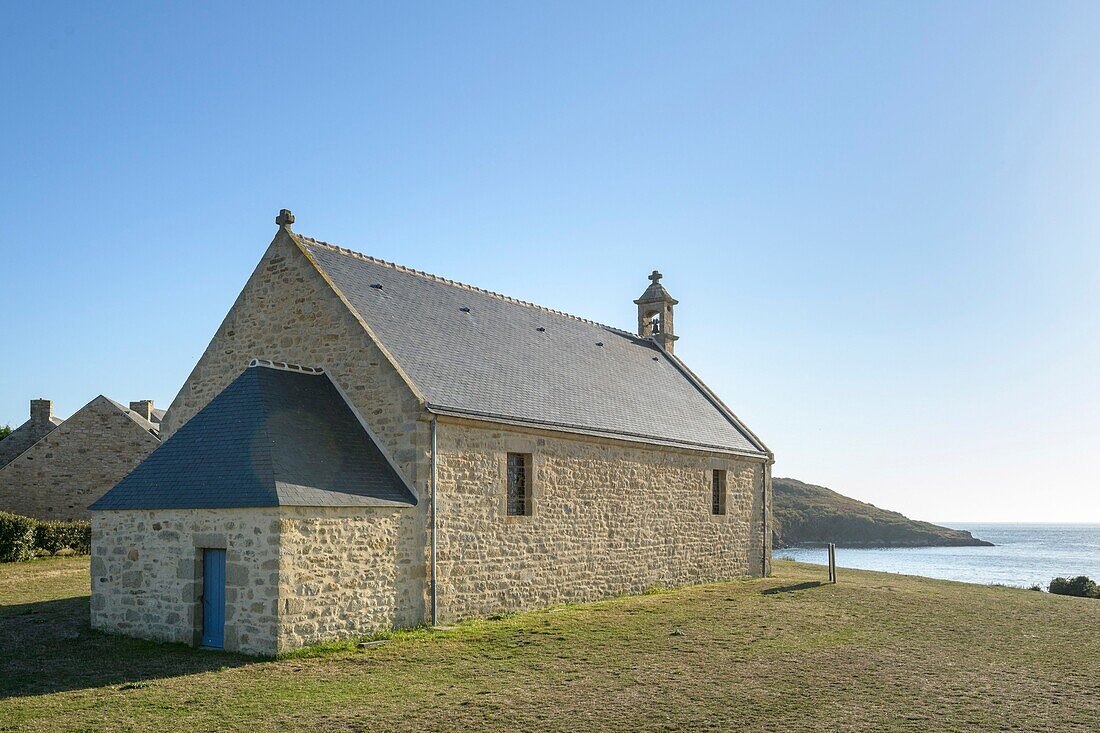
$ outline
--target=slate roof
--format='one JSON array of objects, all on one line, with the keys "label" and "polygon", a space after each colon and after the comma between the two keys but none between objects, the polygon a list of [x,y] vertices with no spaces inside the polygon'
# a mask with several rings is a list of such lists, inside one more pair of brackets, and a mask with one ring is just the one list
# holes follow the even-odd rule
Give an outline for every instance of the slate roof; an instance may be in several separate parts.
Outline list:
[{"label": "slate roof", "polygon": [[91,510],[229,508],[287,506],[352,506],[415,505],[417,501],[326,375],[253,365],[239,376],[122,481],[91,506]]},{"label": "slate roof", "polygon": [[430,410],[611,436],[762,455],[768,451],[679,361],[666,355],[653,342],[624,331],[376,259],[294,233],[300,245],[348,301],[423,396]]}]

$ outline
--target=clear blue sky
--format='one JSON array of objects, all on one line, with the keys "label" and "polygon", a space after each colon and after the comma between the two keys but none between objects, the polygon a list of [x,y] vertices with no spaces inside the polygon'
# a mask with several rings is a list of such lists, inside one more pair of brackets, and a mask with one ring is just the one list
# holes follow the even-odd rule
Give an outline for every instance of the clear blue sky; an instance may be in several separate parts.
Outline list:
[{"label": "clear blue sky", "polygon": [[21,423],[30,397],[51,397],[66,416],[97,395],[170,403],[274,233],[278,208],[293,208],[301,233],[622,327],[633,328],[635,299],[656,267],[677,299],[678,351],[769,444],[778,456],[775,470],[929,520],[1100,520],[1100,42],[1100,5],[1093,3],[652,3],[502,4],[365,5],[9,3],[0,121],[1,287],[6,309],[0,325],[0,422]]}]

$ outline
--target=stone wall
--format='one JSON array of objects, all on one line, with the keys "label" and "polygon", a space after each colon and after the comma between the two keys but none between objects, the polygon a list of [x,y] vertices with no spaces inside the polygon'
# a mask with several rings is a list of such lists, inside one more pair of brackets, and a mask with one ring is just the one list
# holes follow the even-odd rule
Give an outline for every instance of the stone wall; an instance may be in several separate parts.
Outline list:
[{"label": "stone wall", "polygon": [[[477,427],[468,422],[439,422],[439,507],[438,564],[440,617],[448,621],[505,611],[536,608],[556,603],[592,600],[623,593],[638,593],[652,586],[679,586],[761,573],[761,492],[764,464],[723,455],[627,445],[608,441]],[[533,509],[531,517],[506,516],[506,453],[530,453],[533,458]],[[726,516],[711,515],[711,470],[727,470]]]},{"label": "stone wall", "polygon": [[[332,377],[419,497],[426,496],[428,488],[428,432],[418,400],[386,356],[288,233],[279,231],[165,415],[160,428],[164,441],[239,375],[253,358],[321,367]],[[415,509],[405,511],[400,521],[415,528],[420,549],[409,565],[420,573],[419,596],[413,602],[418,624],[424,618],[427,551],[427,501],[421,500]]]},{"label": "stone wall", "polygon": [[9,435],[0,441],[0,467],[4,466],[13,460],[24,451],[50,432],[56,429],[57,425],[50,419],[52,412],[52,407],[43,415],[43,410],[39,409],[37,404],[44,402],[53,405],[47,400],[31,400],[31,418],[19,426]]},{"label": "stone wall", "polygon": [[414,508],[284,508],[281,529],[282,562],[280,578],[279,652],[323,641],[371,634],[380,630],[412,626],[424,622],[425,567],[423,553],[423,527]]},{"label": "stone wall", "polygon": [[280,518],[278,509],[92,511],[91,626],[98,630],[162,641],[198,644],[201,637],[202,547],[226,549],[226,574],[225,649],[269,656],[276,652],[278,595],[280,586]]},{"label": "stone wall", "polygon": [[163,641],[197,644],[201,641],[202,548],[226,549],[225,649],[268,656],[314,643],[422,623],[424,568],[414,509],[388,508],[283,508],[264,509],[93,511],[91,623],[94,629]]},{"label": "stone wall", "polygon": [[[464,420],[446,419],[439,422],[439,617],[442,622],[642,591],[653,586],[669,587],[760,574],[763,463],[723,455],[637,445],[516,428],[502,430]],[[198,643],[201,627],[201,547],[224,547],[227,551],[226,649],[269,655],[311,644],[429,622],[427,548],[430,528],[418,508],[282,508],[276,509],[170,510],[93,512],[92,617],[93,628],[163,641]],[[524,517],[506,516],[506,453],[532,454],[532,514]],[[726,469],[726,515],[711,515],[711,470]]]},{"label": "stone wall", "polygon": [[418,400],[368,334],[288,234],[280,230],[162,420],[161,433],[165,440],[240,374],[254,358],[320,367],[333,377],[365,419],[400,471],[412,482],[417,458],[417,419],[421,413]]},{"label": "stone wall", "polygon": [[47,520],[71,520],[88,518],[87,507],[129,473],[159,445],[158,438],[103,396],[99,396],[0,470],[0,510]]}]

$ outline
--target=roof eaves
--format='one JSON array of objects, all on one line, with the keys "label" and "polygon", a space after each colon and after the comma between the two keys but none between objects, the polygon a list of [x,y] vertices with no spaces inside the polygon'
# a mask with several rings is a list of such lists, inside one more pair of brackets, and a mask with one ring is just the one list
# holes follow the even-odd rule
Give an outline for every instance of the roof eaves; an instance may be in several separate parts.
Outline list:
[{"label": "roof eaves", "polygon": [[461,418],[484,422],[534,428],[566,433],[604,438],[620,441],[701,451],[722,453],[757,459],[770,458],[771,454],[764,451],[758,452],[746,451],[719,445],[662,439],[650,436],[622,431],[608,431],[550,422],[533,420],[428,404],[425,408],[430,414]]},{"label": "roof eaves", "polygon": [[762,452],[773,458],[774,454],[753,431],[749,429],[723,401],[680,359],[665,349],[654,340],[654,345],[676,366],[693,385],[703,393],[722,414]]},{"label": "roof eaves", "polygon": [[[283,507],[379,507],[410,508],[418,505],[414,494],[411,501],[403,501],[386,499],[339,492],[314,489],[276,480],[276,489],[279,496],[278,506]],[[300,492],[303,488],[314,494],[319,493],[326,495],[327,502],[319,503],[317,499],[297,500],[292,497]]]}]

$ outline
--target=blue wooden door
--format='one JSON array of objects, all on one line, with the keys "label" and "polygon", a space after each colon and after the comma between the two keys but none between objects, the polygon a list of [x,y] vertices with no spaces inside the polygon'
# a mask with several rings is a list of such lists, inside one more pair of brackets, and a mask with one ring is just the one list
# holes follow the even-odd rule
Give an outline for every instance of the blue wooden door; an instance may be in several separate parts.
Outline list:
[{"label": "blue wooden door", "polygon": [[222,649],[224,645],[225,590],[225,549],[204,549],[203,554],[203,578],[202,611],[203,624],[202,633],[202,646]]}]

